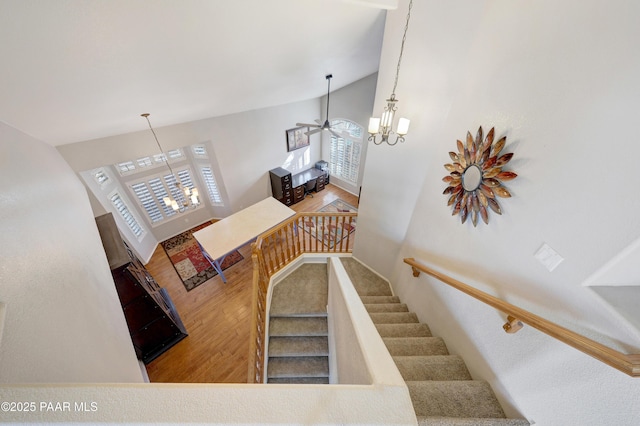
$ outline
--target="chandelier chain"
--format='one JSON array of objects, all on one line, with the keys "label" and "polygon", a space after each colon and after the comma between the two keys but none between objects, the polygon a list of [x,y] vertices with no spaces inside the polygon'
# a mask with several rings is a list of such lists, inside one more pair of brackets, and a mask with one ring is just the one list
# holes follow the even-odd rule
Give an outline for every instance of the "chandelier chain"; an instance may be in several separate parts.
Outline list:
[{"label": "chandelier chain", "polygon": [[150,121],[148,117],[150,115],[145,113],[141,115],[147,120],[150,129],[161,153],[164,161],[168,168],[172,176],[176,176],[175,175],[169,163],[167,156],[164,152],[160,144],[156,134],[150,123]]},{"label": "chandelier chain", "polygon": [[409,24],[410,16],[413,3],[413,0],[410,0],[409,5],[406,22],[404,30],[403,38],[402,39],[400,53],[396,71],[396,75],[392,92],[392,97],[395,98],[395,93],[398,80],[403,53],[406,36]]}]

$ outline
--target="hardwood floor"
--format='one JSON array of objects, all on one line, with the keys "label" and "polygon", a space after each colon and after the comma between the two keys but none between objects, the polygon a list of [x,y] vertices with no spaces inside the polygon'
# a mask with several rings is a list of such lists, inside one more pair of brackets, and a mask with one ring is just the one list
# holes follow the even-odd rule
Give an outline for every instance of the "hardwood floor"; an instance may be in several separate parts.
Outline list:
[{"label": "hardwood floor", "polygon": [[[147,371],[151,382],[180,383],[245,383],[247,379],[247,371],[249,344],[252,289],[252,277],[251,248],[249,243],[238,249],[245,259],[225,270],[227,280],[226,284],[217,276],[189,292],[185,288],[162,247],[159,244],[146,268],[161,286],[167,289],[186,328],[189,336],[147,365]],[[323,190],[290,207],[297,212],[313,212],[339,198],[356,207],[358,197],[330,184]]]}]

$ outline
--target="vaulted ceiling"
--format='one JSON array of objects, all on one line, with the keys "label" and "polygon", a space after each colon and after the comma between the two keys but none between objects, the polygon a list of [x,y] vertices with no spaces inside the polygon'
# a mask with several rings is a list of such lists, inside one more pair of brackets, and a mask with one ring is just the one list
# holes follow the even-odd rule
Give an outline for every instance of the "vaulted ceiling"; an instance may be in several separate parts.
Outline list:
[{"label": "vaulted ceiling", "polygon": [[140,130],[147,125],[138,115],[150,111],[156,127],[288,103],[322,96],[326,90],[325,74],[333,73],[332,91],[377,71],[384,27],[385,9],[394,8],[396,0],[7,0],[1,0],[0,8],[0,121],[54,146]]}]

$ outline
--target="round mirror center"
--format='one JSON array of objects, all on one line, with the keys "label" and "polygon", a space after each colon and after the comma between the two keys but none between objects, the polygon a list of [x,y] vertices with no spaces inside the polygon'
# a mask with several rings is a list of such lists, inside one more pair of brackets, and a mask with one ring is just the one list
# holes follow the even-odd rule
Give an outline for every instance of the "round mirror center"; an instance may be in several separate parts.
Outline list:
[{"label": "round mirror center", "polygon": [[462,185],[465,191],[473,191],[477,189],[480,185],[482,180],[482,174],[480,168],[476,165],[470,165],[464,172],[462,178]]}]

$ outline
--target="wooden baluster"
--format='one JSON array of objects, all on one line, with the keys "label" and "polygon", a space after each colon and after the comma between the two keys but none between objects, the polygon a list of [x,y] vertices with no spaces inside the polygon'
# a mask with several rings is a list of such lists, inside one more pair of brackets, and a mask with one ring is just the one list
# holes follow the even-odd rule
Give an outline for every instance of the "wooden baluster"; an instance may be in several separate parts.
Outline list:
[{"label": "wooden baluster", "polygon": [[298,241],[298,236],[296,231],[297,227],[296,221],[292,221],[290,227],[291,237],[292,251],[294,258],[298,256],[300,252],[299,250]]},{"label": "wooden baluster", "polygon": [[291,260],[292,256],[291,251],[290,241],[291,229],[291,224],[289,223],[284,226],[284,230],[285,242],[287,253],[287,263]]},{"label": "wooden baluster", "polygon": [[280,269],[285,262],[284,255],[284,250],[282,244],[282,237],[281,228],[279,228],[276,232],[276,240],[277,244],[276,244],[278,249],[276,254],[277,258],[277,262],[276,263],[277,267],[276,271]]},{"label": "wooden baluster", "polygon": [[[333,247],[330,247],[330,251],[334,253],[338,250],[338,216],[333,216],[329,217],[329,229],[333,235]],[[329,238],[329,243],[331,242],[331,238]]]},{"label": "wooden baluster", "polygon": [[268,264],[269,266],[267,270],[267,275],[271,275],[271,274],[275,267],[274,266],[274,257],[272,249],[273,240],[273,236],[269,236],[267,242],[267,254],[269,262]]},{"label": "wooden baluster", "polygon": [[305,252],[304,251],[304,233],[305,235],[304,228],[303,229],[304,224],[303,217],[297,217],[296,219],[297,227],[296,231],[298,235],[299,253]]},{"label": "wooden baluster", "polygon": [[324,251],[325,235],[325,230],[326,216],[324,215],[322,215],[322,224],[320,228],[322,232],[321,233],[319,241],[320,242],[322,243],[319,249],[316,245],[317,251]]},{"label": "wooden baluster", "polygon": [[351,232],[350,231],[352,228],[352,224],[353,216],[349,216],[348,223],[349,227],[348,225],[349,234],[347,235],[346,242],[345,252],[347,252],[349,251],[350,243],[350,236]]},{"label": "wooden baluster", "polygon": [[340,237],[341,235],[340,243],[339,252],[343,252],[343,247],[345,238],[347,238],[347,240],[349,236],[348,232],[345,236],[345,230],[346,232],[345,225],[344,227],[346,218],[345,216],[341,216],[339,221],[340,225]]},{"label": "wooden baluster", "polygon": [[[312,245],[311,232],[314,231],[310,228],[307,230],[310,232],[306,232],[306,238],[307,236],[305,251],[307,251],[311,252],[312,250],[311,243]],[[311,222],[311,217],[307,215],[305,217],[306,222]]]}]

